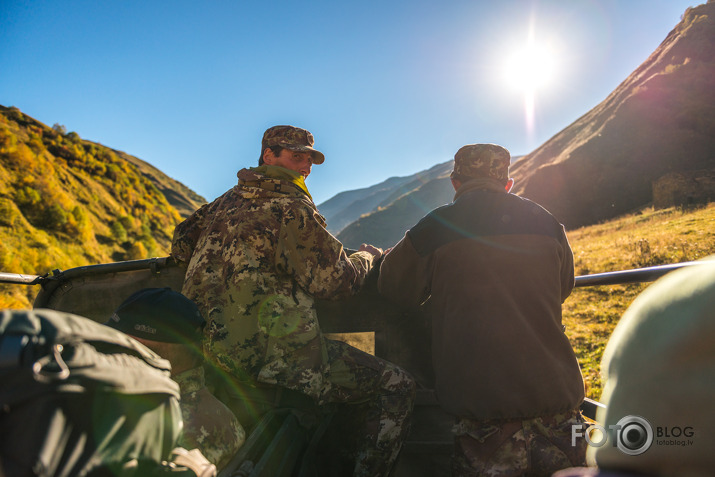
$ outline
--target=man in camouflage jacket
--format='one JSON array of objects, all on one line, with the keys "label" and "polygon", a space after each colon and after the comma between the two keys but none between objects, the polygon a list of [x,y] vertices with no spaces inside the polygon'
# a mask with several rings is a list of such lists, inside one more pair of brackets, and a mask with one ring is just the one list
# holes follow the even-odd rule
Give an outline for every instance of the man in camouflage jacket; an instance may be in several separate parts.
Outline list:
[{"label": "man in camouflage jacket", "polygon": [[187,265],[183,293],[197,303],[207,319],[205,353],[221,369],[237,380],[296,390],[320,404],[335,402],[370,402],[372,421],[366,422],[356,460],[354,475],[386,475],[394,463],[406,434],[415,391],[415,382],[400,368],[340,342],[326,339],[322,334],[316,314],[315,299],[337,299],[357,292],[381,251],[367,244],[348,257],[339,241],[329,233],[305,185],[313,164],[322,164],[324,155],[313,148],[313,135],[306,130],[290,126],[275,126],[264,132],[259,167],[239,170],[239,183],[213,202],[204,206],[175,228],[171,256]]}]

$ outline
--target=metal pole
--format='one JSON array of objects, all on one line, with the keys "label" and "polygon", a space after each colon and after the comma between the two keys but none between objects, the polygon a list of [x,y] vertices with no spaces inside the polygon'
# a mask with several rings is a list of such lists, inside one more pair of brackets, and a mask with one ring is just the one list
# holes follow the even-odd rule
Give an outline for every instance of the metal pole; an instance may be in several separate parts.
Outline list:
[{"label": "metal pole", "polygon": [[0,283],[17,284],[29,285],[33,285],[41,283],[44,278],[42,276],[32,275],[16,274],[14,273],[0,272]]},{"label": "metal pole", "polygon": [[636,269],[610,272],[579,276],[575,277],[575,286],[578,287],[604,285],[610,285],[631,283],[648,282],[653,281],[669,272],[683,267],[701,265],[710,261],[693,261],[674,264],[665,265]]}]

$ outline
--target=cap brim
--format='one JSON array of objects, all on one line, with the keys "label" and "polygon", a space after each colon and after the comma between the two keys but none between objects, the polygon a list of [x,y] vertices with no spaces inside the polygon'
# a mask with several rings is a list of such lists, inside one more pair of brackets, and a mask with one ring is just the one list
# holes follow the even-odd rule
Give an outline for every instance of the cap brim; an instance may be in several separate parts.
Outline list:
[{"label": "cap brim", "polygon": [[311,160],[313,164],[322,164],[325,160],[325,156],[319,151],[309,146],[293,145],[281,145],[282,147],[298,152],[311,152]]}]

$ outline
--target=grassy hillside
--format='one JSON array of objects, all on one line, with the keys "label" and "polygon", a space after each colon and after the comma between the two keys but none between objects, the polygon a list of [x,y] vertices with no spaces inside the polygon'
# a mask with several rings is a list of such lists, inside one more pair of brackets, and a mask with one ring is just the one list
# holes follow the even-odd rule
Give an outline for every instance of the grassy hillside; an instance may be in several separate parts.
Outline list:
[{"label": "grassy hillside", "polygon": [[[637,214],[629,215],[601,224],[581,228],[567,232],[575,257],[576,275],[582,275],[696,260],[715,253],[715,203],[695,209],[670,208],[661,210],[645,209]],[[564,304],[564,322],[567,334],[577,352],[586,383],[587,396],[596,399],[600,398],[602,385],[599,369],[602,354],[608,339],[624,311],[637,295],[650,284],[636,284],[577,288]]]},{"label": "grassy hillside", "polygon": [[[183,219],[148,174],[150,166],[140,167],[127,159],[128,155],[80,138],[78,134],[66,131],[62,126],[49,127],[13,108],[0,107],[0,271],[14,273],[45,274],[56,268],[65,269],[83,265],[167,255],[175,225]],[[28,307],[37,291],[32,287],[0,285],[0,308]]]}]

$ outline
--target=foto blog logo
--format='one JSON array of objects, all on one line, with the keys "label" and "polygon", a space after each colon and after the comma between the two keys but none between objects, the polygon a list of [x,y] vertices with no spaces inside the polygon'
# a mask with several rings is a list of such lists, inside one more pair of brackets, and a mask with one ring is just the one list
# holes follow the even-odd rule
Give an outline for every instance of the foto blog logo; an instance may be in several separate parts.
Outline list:
[{"label": "foto blog logo", "polygon": [[654,435],[653,428],[647,420],[640,416],[628,415],[619,420],[617,424],[608,426],[608,429],[598,424],[591,424],[583,431],[584,426],[580,424],[572,426],[572,446],[576,446],[576,438],[585,438],[588,444],[593,447],[602,447],[610,440],[612,444],[625,454],[634,456],[639,455],[647,451],[652,446]]}]

